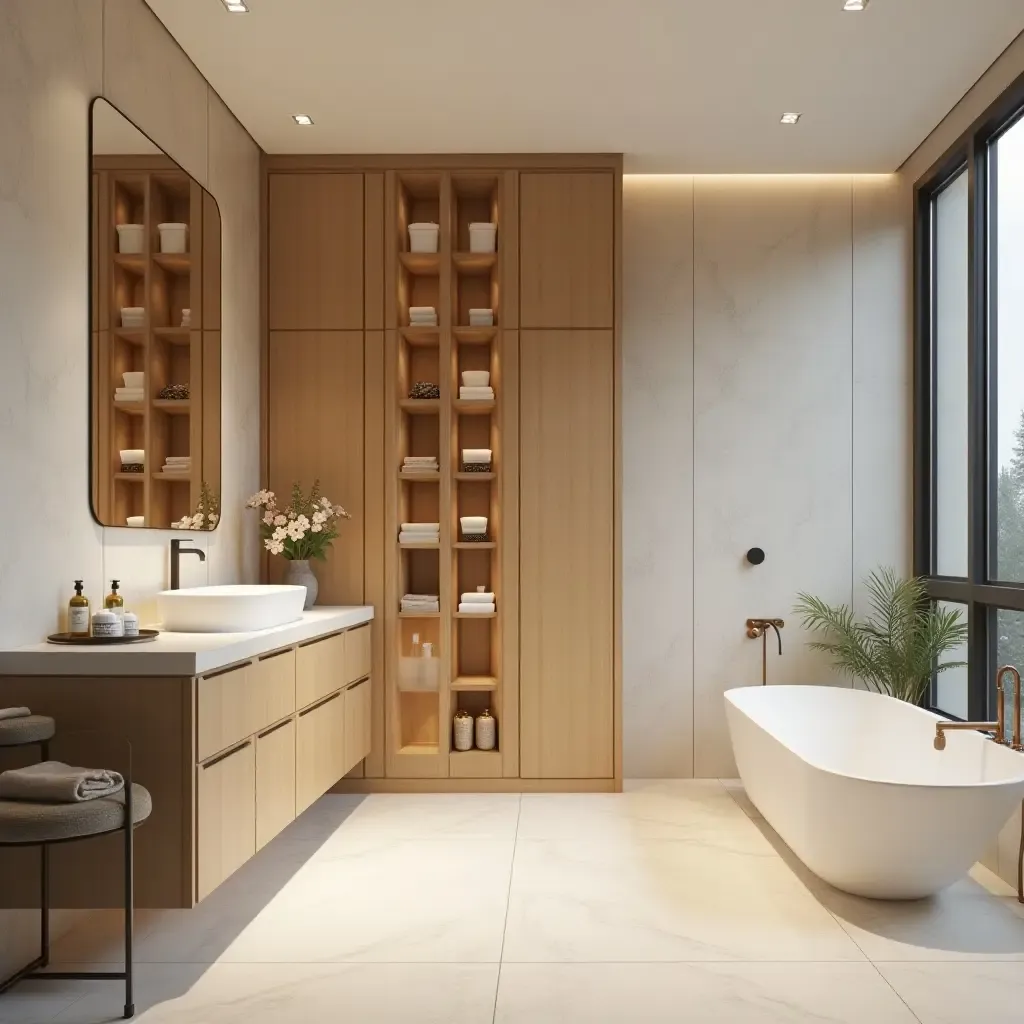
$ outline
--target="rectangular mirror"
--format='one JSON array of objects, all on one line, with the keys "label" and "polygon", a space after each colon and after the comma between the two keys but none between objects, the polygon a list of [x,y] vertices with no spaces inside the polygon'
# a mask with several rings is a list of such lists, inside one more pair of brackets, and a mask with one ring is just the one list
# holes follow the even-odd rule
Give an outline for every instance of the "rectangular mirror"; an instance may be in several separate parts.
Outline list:
[{"label": "rectangular mirror", "polygon": [[107,101],[97,98],[91,108],[91,501],[94,518],[104,526],[211,530],[219,522],[221,403],[221,244],[220,213],[213,197]]}]

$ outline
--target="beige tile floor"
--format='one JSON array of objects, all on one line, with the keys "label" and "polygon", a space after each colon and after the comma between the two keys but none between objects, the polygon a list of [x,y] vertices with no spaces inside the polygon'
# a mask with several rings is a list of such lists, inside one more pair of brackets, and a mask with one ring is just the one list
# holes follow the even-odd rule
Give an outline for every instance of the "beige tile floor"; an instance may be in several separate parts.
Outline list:
[{"label": "beige tile floor", "polygon": [[[766,825],[734,782],[635,782],[621,795],[469,795],[326,797],[194,911],[145,911],[138,913],[138,1020],[147,1024],[311,1024],[324,1020],[358,1024],[584,1024],[675,1024],[1024,1024],[1024,912],[1009,889],[982,868],[935,899],[906,904],[869,902],[839,893],[810,875]],[[117,982],[25,983],[0,1000],[1,1024],[92,1023],[117,1019],[122,995]],[[98,912],[55,946],[55,960],[80,966],[118,960],[119,916]]]}]

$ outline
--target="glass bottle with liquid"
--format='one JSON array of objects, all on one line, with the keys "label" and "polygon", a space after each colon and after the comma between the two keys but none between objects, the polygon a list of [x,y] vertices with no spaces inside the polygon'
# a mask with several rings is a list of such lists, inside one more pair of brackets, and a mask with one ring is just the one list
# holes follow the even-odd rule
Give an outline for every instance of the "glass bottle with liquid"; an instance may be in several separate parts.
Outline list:
[{"label": "glass bottle with liquid", "polygon": [[74,637],[90,637],[90,604],[88,598],[83,595],[84,584],[82,580],[74,580],[75,594],[70,600],[68,614],[68,633]]},{"label": "glass bottle with liquid", "polygon": [[117,579],[111,581],[111,592],[106,598],[104,603],[105,609],[114,614],[117,618],[116,635],[123,635],[124,599],[118,592],[120,584]]}]

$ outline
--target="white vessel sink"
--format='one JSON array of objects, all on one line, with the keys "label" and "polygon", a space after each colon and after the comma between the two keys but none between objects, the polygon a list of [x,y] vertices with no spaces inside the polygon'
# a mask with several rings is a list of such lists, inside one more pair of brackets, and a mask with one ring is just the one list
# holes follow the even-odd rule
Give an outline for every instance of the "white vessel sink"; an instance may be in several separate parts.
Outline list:
[{"label": "white vessel sink", "polygon": [[286,624],[301,619],[307,588],[300,586],[274,585],[223,585],[164,591],[157,594],[158,611],[164,631],[189,633],[252,632]]}]

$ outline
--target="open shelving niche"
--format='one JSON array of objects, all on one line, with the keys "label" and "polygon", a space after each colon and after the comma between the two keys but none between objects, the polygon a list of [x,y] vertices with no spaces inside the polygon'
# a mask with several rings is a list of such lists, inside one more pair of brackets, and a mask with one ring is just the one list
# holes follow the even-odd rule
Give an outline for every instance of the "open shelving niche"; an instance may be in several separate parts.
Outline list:
[{"label": "open shelving niche", "polygon": [[[144,515],[147,526],[164,528],[193,511],[199,498],[202,475],[202,385],[203,345],[202,244],[204,195],[201,188],[180,170],[120,171],[115,169],[98,172],[108,191],[107,218],[100,228],[99,258],[108,260],[109,299],[100,291],[101,312],[94,420],[97,424],[98,515],[106,525],[125,525],[128,516]],[[171,221],[188,224],[187,253],[161,253],[158,224]],[[115,402],[114,394],[126,371],[146,372],[146,399],[138,403]],[[144,224],[143,253],[118,253],[117,224]],[[121,473],[119,451],[134,448],[145,450],[145,473]],[[120,308],[139,305],[146,310],[143,328],[120,327]],[[191,455],[192,463],[188,474],[167,474],[162,471],[166,456]],[[169,384],[188,384],[189,400],[161,400],[156,396]],[[191,309],[190,328],[180,327],[183,308]]]},{"label": "open shelving niche", "polygon": [[[501,399],[501,343],[499,289],[501,262],[501,175],[497,172],[400,172],[396,175],[395,224],[398,322],[394,402],[396,421],[394,467],[399,479],[392,535],[398,556],[397,591],[389,597],[396,609],[403,593],[438,593],[441,611],[436,615],[396,614],[389,673],[389,774],[399,777],[501,778],[502,774],[501,667],[502,618],[501,553],[501,437],[497,412]],[[456,752],[451,743],[453,715],[462,708],[475,716],[488,707],[497,720],[497,750]],[[436,646],[437,689],[408,689],[420,684],[409,659],[413,633]],[[462,370],[489,369],[495,402],[462,402],[458,398]],[[408,223],[431,220],[441,225],[437,255],[408,253]],[[440,522],[440,544],[431,548],[397,543],[401,521]],[[458,615],[459,596],[480,586],[496,593],[497,611],[493,616]],[[499,224],[497,254],[469,254],[469,223],[486,220]],[[399,470],[405,455],[437,455],[440,470],[436,477],[406,477]],[[460,471],[462,448],[492,448],[492,472],[479,474]],[[488,516],[488,541],[483,543],[461,541],[458,518],[464,515]],[[432,305],[438,310],[438,328],[411,327],[408,310],[410,305]],[[490,306],[495,312],[494,328],[469,327],[469,308]],[[438,384],[439,400],[409,400],[409,389],[419,380]]]}]

